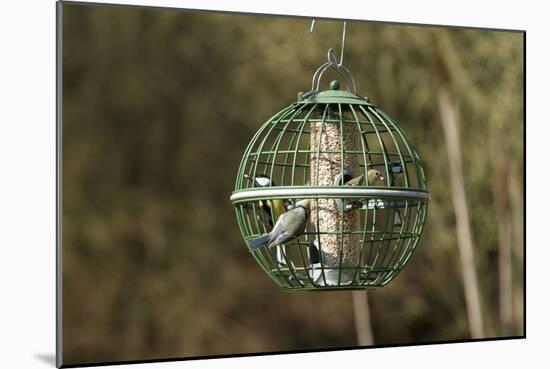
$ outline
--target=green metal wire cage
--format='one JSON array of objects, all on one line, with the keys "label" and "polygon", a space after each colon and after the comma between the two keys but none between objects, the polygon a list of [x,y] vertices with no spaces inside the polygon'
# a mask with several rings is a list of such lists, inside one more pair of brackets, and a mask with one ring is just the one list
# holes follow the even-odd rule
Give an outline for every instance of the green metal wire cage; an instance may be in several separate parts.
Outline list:
[{"label": "green metal wire cage", "polygon": [[247,244],[251,239],[270,232],[281,214],[293,208],[297,201],[310,198],[310,212],[304,232],[298,238],[272,249],[265,247],[250,252],[256,261],[275,283],[285,289],[302,290],[362,289],[387,285],[403,268],[416,248],[424,226],[429,198],[423,168],[414,147],[400,126],[387,114],[369,101],[351,92],[350,85],[355,89],[353,79],[346,91],[340,90],[338,81],[332,81],[329,90],[319,92],[318,87],[321,74],[316,73],[317,87],[305,94],[298,94],[298,100],[275,114],[256,133],[246,149],[238,170],[235,189],[231,196],[242,235]]}]

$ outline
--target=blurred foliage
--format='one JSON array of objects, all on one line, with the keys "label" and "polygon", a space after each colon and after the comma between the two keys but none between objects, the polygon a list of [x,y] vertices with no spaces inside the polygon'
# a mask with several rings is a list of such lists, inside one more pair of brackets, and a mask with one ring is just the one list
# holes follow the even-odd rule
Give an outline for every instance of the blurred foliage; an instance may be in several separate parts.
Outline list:
[{"label": "blurred foliage", "polygon": [[[319,21],[310,35],[308,19],[122,7],[63,4],[63,200],[63,353],[65,363],[91,362],[326,348],[356,345],[350,292],[291,293],[278,289],[258,267],[241,239],[229,198],[242,152],[254,133],[267,118],[296,99],[297,91],[309,90],[313,71],[325,60],[328,47],[340,48],[341,22]],[[388,287],[370,292],[371,316],[376,344],[395,344],[465,339],[469,336],[444,144],[435,97],[433,37],[439,37],[448,57],[453,89],[460,106],[464,169],[487,337],[499,337],[498,298],[498,238],[491,184],[492,177],[487,139],[493,124],[509,133],[501,149],[518,181],[515,223],[523,222],[523,37],[522,33],[349,22],[344,63],[352,71],[361,91],[398,121],[415,144],[423,160],[432,197],[425,231],[418,249],[406,268]],[[514,245],[515,333],[523,335],[523,234],[516,234]]]}]

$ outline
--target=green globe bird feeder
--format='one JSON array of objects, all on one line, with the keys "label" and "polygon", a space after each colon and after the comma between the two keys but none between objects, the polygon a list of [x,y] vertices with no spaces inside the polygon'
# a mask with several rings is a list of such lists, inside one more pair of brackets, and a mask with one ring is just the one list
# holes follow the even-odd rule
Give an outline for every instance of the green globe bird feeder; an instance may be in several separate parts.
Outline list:
[{"label": "green globe bird feeder", "polygon": [[[298,237],[274,248],[262,247],[250,252],[259,265],[276,284],[285,289],[294,290],[346,290],[385,286],[404,268],[418,245],[426,218],[428,204],[430,197],[420,159],[413,145],[401,127],[383,110],[357,94],[355,82],[348,69],[342,65],[343,48],[340,62],[336,60],[334,50],[330,48],[327,62],[320,66],[314,74],[311,90],[305,94],[299,93],[297,101],[284,108],[265,122],[251,140],[245,151],[238,170],[235,189],[230,198],[235,207],[238,224],[245,242],[270,232],[281,214],[292,209],[299,200],[310,199],[310,212],[303,233]],[[331,81],[329,90],[319,91],[322,75],[329,69],[336,71],[347,87],[342,91],[339,81]]]}]

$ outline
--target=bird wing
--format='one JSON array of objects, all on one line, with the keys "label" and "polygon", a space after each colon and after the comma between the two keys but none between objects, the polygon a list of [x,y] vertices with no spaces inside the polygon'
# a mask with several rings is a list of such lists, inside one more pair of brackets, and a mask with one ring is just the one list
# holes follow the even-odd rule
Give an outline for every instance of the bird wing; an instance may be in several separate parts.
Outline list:
[{"label": "bird wing", "polygon": [[274,228],[270,234],[270,238],[268,247],[272,247],[280,245],[295,238],[302,233],[305,226],[306,216],[305,208],[297,207],[281,215]]},{"label": "bird wing", "polygon": [[345,185],[354,186],[359,185],[362,181],[364,177],[364,174],[361,174],[360,176],[353,178],[346,182]]},{"label": "bird wing", "polygon": [[284,244],[284,243],[293,239],[297,237],[295,235],[288,232],[284,232],[280,234],[273,241],[269,243],[268,247],[271,248]]},{"label": "bird wing", "polygon": [[269,244],[270,244],[275,240],[276,240],[279,235],[285,232],[283,221],[285,214],[283,214],[279,219],[270,233],[270,235]]},{"label": "bird wing", "polygon": [[299,235],[305,226],[306,217],[306,213],[304,207],[299,206],[284,214],[284,217],[281,218],[285,231],[291,234]]}]

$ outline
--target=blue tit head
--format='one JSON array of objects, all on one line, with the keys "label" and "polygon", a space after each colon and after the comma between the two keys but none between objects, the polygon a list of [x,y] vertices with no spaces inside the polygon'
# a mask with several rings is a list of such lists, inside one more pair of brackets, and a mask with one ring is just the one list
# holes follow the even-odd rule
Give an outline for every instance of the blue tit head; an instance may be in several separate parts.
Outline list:
[{"label": "blue tit head", "polygon": [[402,173],[403,169],[403,164],[400,162],[391,162],[389,163],[390,165],[391,173],[394,174],[398,174]]}]

